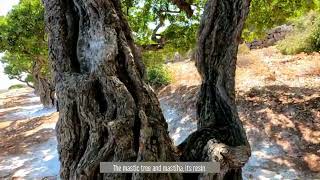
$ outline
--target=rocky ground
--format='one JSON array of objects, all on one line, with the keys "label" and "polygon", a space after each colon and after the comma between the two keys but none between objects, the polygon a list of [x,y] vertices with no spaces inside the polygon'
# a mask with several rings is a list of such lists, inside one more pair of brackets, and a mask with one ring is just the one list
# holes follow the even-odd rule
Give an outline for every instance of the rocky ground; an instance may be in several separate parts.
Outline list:
[{"label": "rocky ground", "polygon": [[[303,54],[292,56],[283,56],[272,47],[269,48],[244,52],[239,55],[237,74],[237,96],[238,110],[252,147],[252,156],[244,169],[244,179],[320,179],[320,54],[307,55]],[[39,100],[29,88],[0,93],[0,179],[41,179],[45,177],[52,179],[57,179],[59,166],[54,128],[58,114],[52,109],[44,108],[39,104]],[[192,132],[196,129],[196,118],[195,105],[198,91],[201,80],[192,61],[179,62],[167,64],[174,77],[175,82],[157,91],[165,117],[169,125],[169,132],[175,144],[179,144]]]}]

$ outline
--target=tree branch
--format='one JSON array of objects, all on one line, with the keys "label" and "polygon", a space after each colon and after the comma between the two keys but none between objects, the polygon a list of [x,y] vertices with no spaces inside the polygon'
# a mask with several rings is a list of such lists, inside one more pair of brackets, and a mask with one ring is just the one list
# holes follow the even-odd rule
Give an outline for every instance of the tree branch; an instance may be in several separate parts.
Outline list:
[{"label": "tree branch", "polygon": [[181,13],[181,9],[180,11],[175,11],[167,9],[168,10],[161,10],[158,12],[163,13],[177,13],[175,14]]},{"label": "tree branch", "polygon": [[29,87],[34,89],[36,88],[27,81],[20,78],[22,77],[14,76],[13,78],[18,80],[19,81],[24,83]]},{"label": "tree branch", "polygon": [[191,8],[191,4],[190,4],[184,0],[171,0],[173,4],[174,4],[180,8],[181,10],[185,11],[188,17],[190,18],[193,14],[193,10]]}]

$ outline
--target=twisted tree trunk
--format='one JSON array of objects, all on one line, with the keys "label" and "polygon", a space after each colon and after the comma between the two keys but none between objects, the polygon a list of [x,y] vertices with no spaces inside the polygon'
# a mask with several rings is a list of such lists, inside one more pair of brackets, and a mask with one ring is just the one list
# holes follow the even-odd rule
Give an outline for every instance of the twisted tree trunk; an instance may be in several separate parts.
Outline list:
[{"label": "twisted tree trunk", "polygon": [[34,85],[35,93],[40,96],[40,101],[43,105],[45,107],[54,107],[55,103],[55,98],[54,96],[55,92],[53,84],[51,83],[49,79],[44,78],[40,77],[37,77],[34,81]]},{"label": "twisted tree trunk", "polygon": [[61,166],[60,175],[62,179],[174,179],[182,179],[181,174],[99,174],[99,165],[101,161],[179,161],[211,161],[215,160],[222,163],[222,172],[218,174],[197,174],[185,176],[185,179],[201,178],[214,179],[241,178],[241,168],[248,159],[250,150],[244,131],[238,117],[234,100],[234,73],[238,41],[249,4],[244,0],[208,0],[199,34],[198,53],[197,65],[203,79],[198,107],[199,129],[179,146],[181,153],[180,157],[176,154],[167,130],[167,126],[155,94],[149,86],[143,82],[144,70],[139,54],[135,48],[131,33],[126,20],[122,14],[119,0],[44,0],[46,11],[46,19],[49,36],[49,54],[52,65],[54,81],[59,102],[59,120],[57,125],[58,151],[60,156]]},{"label": "twisted tree trunk", "polygon": [[34,84],[33,86],[35,90],[35,93],[40,96],[40,101],[43,105],[45,107],[53,107],[55,103],[55,99],[54,95],[55,93],[54,86],[51,81],[50,78],[44,76],[42,72],[43,64],[40,58],[36,59],[38,60],[35,60],[32,71],[33,81],[34,79]]},{"label": "twisted tree trunk", "polygon": [[[250,146],[247,140],[245,132],[238,116],[235,100],[235,80],[236,60],[239,42],[244,22],[249,10],[249,0],[208,0],[202,18],[198,34],[198,44],[196,58],[196,65],[202,78],[202,83],[199,98],[197,105],[198,129],[195,133],[191,134],[185,142],[179,146],[183,153],[180,160],[187,161],[206,161],[215,160],[221,162],[221,173],[217,175],[200,175],[211,178],[226,179],[241,179],[241,168],[246,162],[250,155]],[[199,175],[193,175],[198,177]]]},{"label": "twisted tree trunk", "polygon": [[161,111],[156,95],[152,90],[142,79],[144,72],[139,55],[134,45],[131,33],[126,20],[122,14],[119,0],[73,0],[62,1],[58,0],[45,0],[47,26],[49,33],[49,53],[52,64],[54,78],[59,105],[59,120],[57,124],[58,151],[60,156],[61,166],[60,175],[62,179],[180,179],[181,174],[99,174],[99,162],[104,161],[178,161],[177,157],[167,130],[167,125]]}]

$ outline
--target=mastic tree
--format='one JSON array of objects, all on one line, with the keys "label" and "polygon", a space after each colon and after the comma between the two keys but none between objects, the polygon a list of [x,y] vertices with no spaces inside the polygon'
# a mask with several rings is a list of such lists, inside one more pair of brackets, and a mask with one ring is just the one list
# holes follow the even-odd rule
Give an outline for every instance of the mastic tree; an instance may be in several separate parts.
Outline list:
[{"label": "mastic tree", "polygon": [[1,61],[5,64],[5,73],[8,74],[9,78],[14,78],[23,82],[35,89],[36,93],[39,94],[41,102],[46,106],[52,106],[54,102],[54,88],[52,83],[48,63],[48,57],[47,36],[45,32],[44,13],[44,9],[40,0],[21,0],[18,5],[14,6],[12,10],[5,16],[0,18],[0,52],[4,52],[4,56]]},{"label": "mastic tree", "polygon": [[[160,45],[158,47],[164,48],[162,47],[169,43],[174,42],[173,38],[181,42],[187,42],[190,44],[184,43],[180,45],[186,48],[192,47],[195,43],[194,41],[196,34],[195,28],[190,28],[190,26],[196,27],[199,25],[199,21],[204,4],[204,1],[197,0],[193,1],[194,16],[190,15],[191,9],[187,12],[182,11],[174,5],[168,0],[147,0],[143,1],[129,0],[124,0],[124,11],[128,19],[129,24],[133,32],[136,44],[141,46],[154,45]],[[169,33],[178,30],[174,37],[173,35]],[[159,31],[164,28],[168,33]]]},{"label": "mastic tree", "polygon": [[[176,150],[168,134],[168,127],[160,108],[158,99],[153,91],[143,80],[144,69],[127,21],[123,14],[120,1],[116,0],[90,0],[86,1],[74,0],[44,0],[46,12],[46,20],[49,38],[49,54],[53,69],[53,74],[60,110],[57,128],[58,150],[61,162],[60,175],[62,179],[185,179],[201,177],[211,179],[241,179],[241,168],[250,157],[250,148],[237,114],[234,97],[234,75],[237,50],[242,29],[249,7],[249,2],[245,0],[208,0],[200,25],[197,48],[197,66],[203,79],[198,106],[198,130],[189,136],[186,141],[179,146],[180,154]],[[222,171],[218,174],[195,174],[185,177],[180,174],[99,174],[99,165],[100,161],[132,161],[136,162],[145,161],[220,161]],[[173,3],[190,13],[191,8],[189,3],[182,0],[173,0]]]}]

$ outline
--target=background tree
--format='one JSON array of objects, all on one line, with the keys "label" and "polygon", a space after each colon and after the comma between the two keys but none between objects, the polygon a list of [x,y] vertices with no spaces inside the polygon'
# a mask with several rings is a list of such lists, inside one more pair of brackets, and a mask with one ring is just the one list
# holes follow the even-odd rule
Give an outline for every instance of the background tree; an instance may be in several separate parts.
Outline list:
[{"label": "background tree", "polygon": [[21,0],[19,4],[10,11],[7,16],[0,18],[0,51],[5,53],[5,54],[1,61],[5,64],[5,73],[9,75],[9,78],[14,78],[23,82],[35,89],[36,93],[40,95],[41,102],[46,106],[52,106],[54,102],[54,89],[50,79],[50,74],[48,66],[48,56],[47,37],[45,32],[44,17],[44,8],[39,0]]},{"label": "background tree", "polygon": [[[99,162],[106,161],[178,161],[178,157],[168,134],[167,124],[162,114],[156,95],[148,85],[142,79],[144,71],[139,53],[135,47],[129,26],[123,15],[120,2],[116,0],[94,1],[71,1],[45,0],[46,19],[49,36],[49,54],[52,61],[53,75],[60,107],[59,120],[57,124],[58,150],[61,162],[60,176],[65,179],[182,179],[181,174],[99,174]],[[217,160],[222,163],[222,173],[213,175],[199,175],[211,178],[241,178],[241,168],[248,159],[250,151],[242,126],[238,119],[234,99],[234,74],[237,49],[243,24],[248,11],[249,3],[244,0],[208,0],[201,23],[199,34],[198,53],[198,67],[203,79],[198,109],[199,121],[199,129],[188,138],[179,148],[182,154],[179,160],[188,161],[206,161]]]}]

